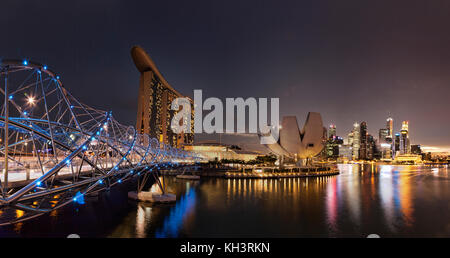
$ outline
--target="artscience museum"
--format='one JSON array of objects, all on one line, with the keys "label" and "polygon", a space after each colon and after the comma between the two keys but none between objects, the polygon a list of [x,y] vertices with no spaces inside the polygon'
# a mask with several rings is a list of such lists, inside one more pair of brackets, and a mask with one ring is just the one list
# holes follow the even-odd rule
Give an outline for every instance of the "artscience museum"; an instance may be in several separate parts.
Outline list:
[{"label": "artscience museum", "polygon": [[311,164],[312,158],[320,154],[325,145],[326,139],[326,129],[323,125],[322,118],[319,112],[309,112],[302,130],[299,129],[297,118],[294,116],[287,116],[283,117],[280,129],[278,142],[273,144],[265,144],[266,147],[273,153],[279,157],[280,165],[284,163],[293,162],[299,165],[303,166]]}]

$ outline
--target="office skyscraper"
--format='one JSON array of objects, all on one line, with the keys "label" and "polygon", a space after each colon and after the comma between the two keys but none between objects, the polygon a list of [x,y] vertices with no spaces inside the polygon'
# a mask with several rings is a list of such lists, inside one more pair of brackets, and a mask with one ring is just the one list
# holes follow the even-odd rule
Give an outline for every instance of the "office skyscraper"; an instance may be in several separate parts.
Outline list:
[{"label": "office skyscraper", "polygon": [[410,149],[409,130],[409,122],[407,121],[403,121],[402,124],[402,128],[400,134],[400,151],[402,154],[406,154],[410,153]]},{"label": "office skyscraper", "polygon": [[394,157],[399,151],[400,153],[400,133],[396,133],[395,136],[393,146],[393,153]]},{"label": "office skyscraper", "polygon": [[353,142],[353,149],[352,147],[353,154],[352,156],[353,160],[357,160],[359,159],[360,143],[360,125],[357,123],[354,124],[353,133],[353,138],[352,136]]},{"label": "office skyscraper", "polygon": [[367,139],[368,135],[367,128],[367,124],[366,122],[362,122],[360,125],[360,146],[359,153],[360,151],[359,158],[360,159],[364,160],[367,159],[368,149],[367,150],[368,145],[368,141]]},{"label": "office skyscraper", "polygon": [[382,143],[386,143],[389,141],[387,141],[389,133],[389,129],[385,128],[383,128],[379,130],[379,140],[380,144]]},{"label": "office skyscraper", "polygon": [[387,142],[389,142],[389,138],[392,143],[393,135],[393,120],[390,116],[387,120],[387,124],[386,129],[388,130],[387,135]]},{"label": "office skyscraper", "polygon": [[332,123],[329,127],[328,136],[329,139],[334,139],[336,136],[336,126],[333,124]]}]

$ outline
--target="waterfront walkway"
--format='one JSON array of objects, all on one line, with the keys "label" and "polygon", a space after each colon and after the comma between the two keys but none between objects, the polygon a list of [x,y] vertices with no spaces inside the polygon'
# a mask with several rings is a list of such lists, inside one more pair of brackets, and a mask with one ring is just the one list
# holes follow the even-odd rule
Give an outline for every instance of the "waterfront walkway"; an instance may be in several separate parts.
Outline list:
[{"label": "waterfront walkway", "polygon": [[175,170],[162,170],[161,172],[163,175],[174,176],[186,174],[203,177],[233,178],[251,178],[255,179],[266,178],[290,178],[309,177],[330,176],[339,174],[339,170],[336,168],[322,169],[311,169],[307,170],[305,168],[301,169],[297,169],[297,171],[290,170],[286,171],[266,171],[262,170],[242,171],[231,171],[217,170],[211,169],[196,171],[188,171],[190,172]]}]

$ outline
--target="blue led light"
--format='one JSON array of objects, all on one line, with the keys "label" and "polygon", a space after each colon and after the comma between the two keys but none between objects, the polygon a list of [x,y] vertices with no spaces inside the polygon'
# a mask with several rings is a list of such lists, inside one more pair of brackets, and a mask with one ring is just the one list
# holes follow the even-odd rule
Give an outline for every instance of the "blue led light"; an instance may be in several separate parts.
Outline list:
[{"label": "blue led light", "polygon": [[39,182],[38,180],[36,183],[37,186],[40,186],[41,184],[40,180]]},{"label": "blue led light", "polygon": [[61,78],[58,76],[56,76],[56,79],[59,80]]},{"label": "blue led light", "polygon": [[83,146],[82,149],[85,150],[87,149],[87,146]]},{"label": "blue led light", "polygon": [[71,105],[70,108],[73,109],[74,107],[75,106]]},{"label": "blue led light", "polygon": [[44,70],[47,70],[47,66],[45,64],[43,67]]},{"label": "blue led light", "polygon": [[118,183],[121,183],[123,181],[120,179],[119,178]]},{"label": "blue led light", "polygon": [[24,111],[23,113],[26,117],[28,113],[27,112],[27,111]]},{"label": "blue led light", "polygon": [[13,95],[9,95],[8,99],[9,98],[11,101],[13,99]]},{"label": "blue led light", "polygon": [[24,60],[23,63],[23,65],[27,66],[28,65],[28,61],[26,60]]},{"label": "blue led light", "polygon": [[99,184],[103,184],[103,180],[101,178],[98,182]]},{"label": "blue led light", "polygon": [[85,204],[84,198],[83,194],[79,191],[78,191],[73,199],[73,201],[79,204]]}]

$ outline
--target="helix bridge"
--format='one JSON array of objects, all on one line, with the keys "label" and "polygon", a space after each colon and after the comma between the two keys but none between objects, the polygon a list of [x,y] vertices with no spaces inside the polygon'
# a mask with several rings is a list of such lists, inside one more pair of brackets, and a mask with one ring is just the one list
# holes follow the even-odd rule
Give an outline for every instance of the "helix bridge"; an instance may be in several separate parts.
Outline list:
[{"label": "helix bridge", "polygon": [[84,201],[84,196],[96,194],[129,180],[135,179],[138,183],[138,190],[142,190],[143,183],[152,176],[163,192],[164,188],[158,177],[158,170],[193,164],[199,158],[187,152],[162,143],[148,135],[138,133],[134,127],[123,125],[116,121],[110,112],[92,108],[80,102],[65,89],[59,76],[45,65],[25,60],[2,60],[0,64],[0,98],[3,97],[0,118],[0,164],[1,168],[0,187],[0,226],[12,224],[28,220],[53,211],[71,203],[80,203]]}]

